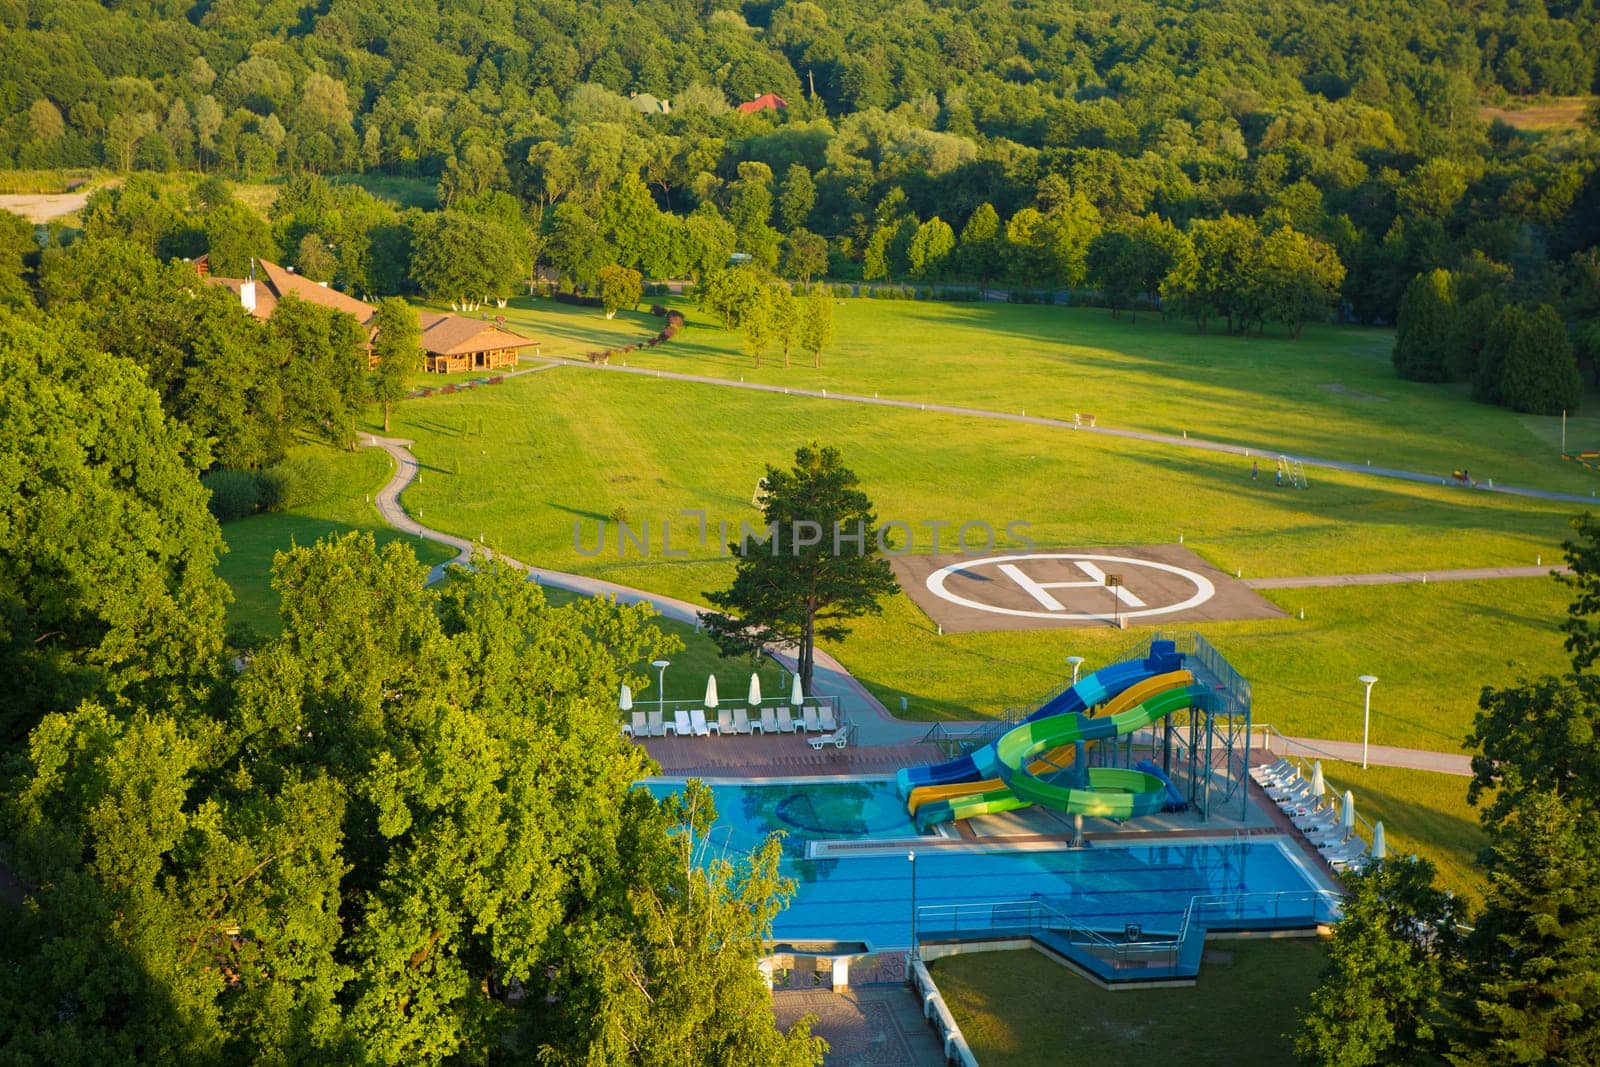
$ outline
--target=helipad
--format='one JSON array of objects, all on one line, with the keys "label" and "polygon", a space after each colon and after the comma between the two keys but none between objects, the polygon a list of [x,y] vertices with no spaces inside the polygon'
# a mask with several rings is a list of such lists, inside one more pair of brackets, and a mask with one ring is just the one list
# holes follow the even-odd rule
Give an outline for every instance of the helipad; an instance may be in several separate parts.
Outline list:
[{"label": "helipad", "polygon": [[1248,587],[1179,545],[1038,549],[1022,552],[995,551],[968,555],[902,556],[891,560],[901,586],[932,620],[948,632],[1169,623],[1281,617],[1284,613]]}]

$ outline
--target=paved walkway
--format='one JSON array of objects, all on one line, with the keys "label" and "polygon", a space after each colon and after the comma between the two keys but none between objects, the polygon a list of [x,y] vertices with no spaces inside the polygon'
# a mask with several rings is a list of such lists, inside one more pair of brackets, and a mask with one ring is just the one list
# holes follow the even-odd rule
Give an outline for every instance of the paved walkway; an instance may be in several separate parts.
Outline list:
[{"label": "paved walkway", "polygon": [[[1421,770],[1461,776],[1471,776],[1471,758],[1468,754],[1450,753],[1375,745],[1369,745],[1367,761],[1369,765]],[[1294,755],[1313,759],[1324,758],[1359,765],[1362,760],[1361,743],[1309,738],[1283,737],[1281,743],[1275,743],[1271,750],[1278,755]]]},{"label": "paved walkway", "polygon": [[773,1005],[778,1025],[785,1030],[804,1013],[818,1016],[812,1032],[827,1039],[830,1047],[825,1059],[826,1067],[942,1067],[946,1062],[940,1043],[921,1015],[917,999],[906,985],[856,987],[848,992],[783,990],[773,992]]},{"label": "paved walkway", "polygon": [[1069,420],[945,404],[745,382],[714,377],[608,364],[581,364],[571,360],[570,366],[598,371],[638,375],[676,381],[850,403],[865,404],[1022,423],[1246,457],[1274,457],[1280,455],[1308,467],[1371,475],[1426,484],[1456,485],[1461,488],[1538,499],[1595,505],[1596,497],[1483,482],[1466,487],[1448,476],[1284,453],[1275,448],[1239,445],[1197,438],[1108,427],[1079,425]]},{"label": "paved walkway", "polygon": [[[649,602],[661,615],[693,626],[707,607],[586,576],[533,567],[502,553],[493,552],[469,540],[427,527],[413,519],[400,502],[400,494],[416,477],[419,463],[409,449],[411,441],[363,434],[362,445],[384,449],[397,463],[396,473],[375,497],[378,510],[388,524],[408,535],[422,537],[457,549],[453,563],[469,564],[474,549],[482,550],[504,563],[526,573],[531,580],[586,595],[613,597],[623,603]],[[882,704],[834,658],[820,648],[814,652],[813,690],[817,695],[838,697],[842,710],[857,727],[856,743],[871,745],[897,745],[920,741],[932,724],[905,722],[894,718]],[[791,670],[795,664],[794,656],[781,652],[772,652],[773,658]],[[428,577],[429,584],[442,579],[447,563],[435,566]]]},{"label": "paved walkway", "polygon": [[1564,565],[1554,566],[1507,567],[1445,570],[1311,576],[1298,576],[1246,579],[1243,584],[1255,589],[1355,586],[1452,581],[1468,581],[1546,577],[1554,573],[1571,574],[1570,568]]}]

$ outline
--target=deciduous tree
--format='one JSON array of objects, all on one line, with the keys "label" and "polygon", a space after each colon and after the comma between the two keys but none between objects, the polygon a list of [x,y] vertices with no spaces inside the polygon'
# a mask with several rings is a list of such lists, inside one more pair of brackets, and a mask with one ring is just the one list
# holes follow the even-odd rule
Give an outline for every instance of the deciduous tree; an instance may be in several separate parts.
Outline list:
[{"label": "deciduous tree", "polygon": [[597,290],[607,319],[611,319],[620,308],[636,306],[642,297],[643,286],[640,272],[631,268],[612,264],[600,269],[597,278]]},{"label": "deciduous tree", "polygon": [[410,377],[421,369],[423,353],[420,343],[420,325],[417,310],[400,297],[389,297],[379,301],[372,325],[375,331],[372,353],[377,360],[372,386],[372,396],[382,407],[384,432],[389,433],[391,406],[406,395]]}]

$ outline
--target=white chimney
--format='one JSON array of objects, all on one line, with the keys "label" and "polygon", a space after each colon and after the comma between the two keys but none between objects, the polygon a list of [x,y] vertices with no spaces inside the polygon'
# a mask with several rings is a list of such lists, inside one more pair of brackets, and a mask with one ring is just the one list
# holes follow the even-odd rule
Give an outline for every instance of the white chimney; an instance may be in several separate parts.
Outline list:
[{"label": "white chimney", "polygon": [[240,296],[243,307],[253,315],[256,310],[257,303],[256,282],[252,279],[242,282],[240,289]]}]

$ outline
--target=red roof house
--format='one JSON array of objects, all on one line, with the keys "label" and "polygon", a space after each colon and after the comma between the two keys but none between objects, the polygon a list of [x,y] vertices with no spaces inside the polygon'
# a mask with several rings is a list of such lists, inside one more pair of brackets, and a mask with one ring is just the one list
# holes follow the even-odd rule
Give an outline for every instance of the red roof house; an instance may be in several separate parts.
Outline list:
[{"label": "red roof house", "polygon": [[784,110],[789,106],[784,99],[774,93],[766,93],[752,100],[737,105],[737,110],[742,113],[750,114],[765,110]]}]

